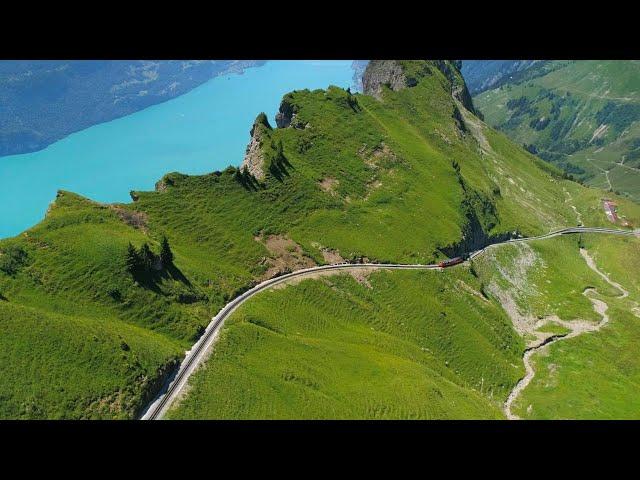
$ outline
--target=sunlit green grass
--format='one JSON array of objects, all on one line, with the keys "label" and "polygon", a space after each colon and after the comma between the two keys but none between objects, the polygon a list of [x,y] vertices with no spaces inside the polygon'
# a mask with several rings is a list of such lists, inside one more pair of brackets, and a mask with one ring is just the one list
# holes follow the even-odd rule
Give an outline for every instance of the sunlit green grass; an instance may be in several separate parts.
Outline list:
[{"label": "sunlit green grass", "polygon": [[[458,127],[449,84],[436,68],[416,86],[399,92],[384,91],[382,101],[337,89],[293,92],[288,98],[297,107],[297,122],[307,127],[266,130],[263,146],[268,155],[281,140],[286,161],[279,169],[268,171],[262,185],[247,189],[234,178],[234,168],[195,177],[171,173],[164,177],[165,191],[133,193],[138,201],[116,207],[102,205],[69,192],[60,192],[45,220],[14,239],[0,241],[0,253],[17,248],[26,252],[24,262],[14,273],[0,272],[0,307],[11,314],[14,322],[35,316],[58,321],[56,341],[33,343],[28,335],[39,324],[22,331],[0,316],[0,326],[13,332],[12,342],[33,348],[6,352],[6,376],[0,386],[0,398],[12,398],[0,415],[11,417],[21,410],[14,406],[33,400],[35,406],[19,416],[66,416],[130,417],[151,390],[140,375],[122,375],[113,370],[118,364],[111,355],[97,355],[95,370],[111,381],[97,387],[87,380],[67,374],[65,382],[43,374],[36,377],[43,390],[64,387],[64,393],[49,397],[34,395],[21,382],[22,365],[49,364],[52,371],[71,372],[71,365],[85,365],[84,349],[67,346],[86,344],[85,334],[76,324],[101,326],[115,336],[136,330],[149,353],[138,371],[159,379],[165,367],[192,344],[216,312],[236,295],[258,281],[264,273],[269,252],[254,236],[278,234],[292,238],[316,263],[324,263],[319,245],[339,252],[346,259],[367,258],[376,262],[430,263],[448,256],[442,251],[459,243],[468,232],[469,216],[475,217],[488,235],[513,234],[533,235],[576,223],[564,190],[570,191],[587,224],[607,224],[600,201],[602,193],[565,180],[556,171],[509,141],[503,134],[483,129],[491,150],[482,154],[472,132]],[[420,382],[437,382],[440,374],[455,384],[441,387],[449,392],[467,389],[466,406],[454,411],[466,416],[497,410],[477,407],[472,388],[494,393],[494,399],[505,392],[519,363],[497,363],[483,384],[482,373],[459,373],[453,380],[435,367],[438,354],[416,367],[403,351],[397,364],[412,381],[405,388],[421,390]],[[147,242],[157,253],[162,236],[167,236],[175,256],[175,267],[138,282],[126,271],[124,260],[129,241],[137,248]],[[640,206],[620,201],[620,212],[638,225]],[[119,391],[131,391],[126,409],[111,408]],[[120,218],[124,214],[140,214],[142,228],[135,228]],[[323,192],[319,182],[328,177],[337,180],[334,193]],[[380,288],[364,292],[358,285],[340,285],[345,291],[374,296]],[[449,302],[458,297],[432,290],[433,302]],[[419,405],[420,416],[445,416],[445,412]],[[340,415],[354,415],[367,409],[333,406]],[[382,365],[394,352],[370,353]],[[106,398],[101,409],[88,406],[87,399]],[[333,310],[334,296],[323,296],[328,313]],[[482,328],[486,319],[474,314],[474,328]],[[329,410],[308,408],[308,414],[328,415]],[[340,355],[349,357],[349,345],[342,345]],[[369,356],[359,347],[361,365]],[[286,297],[298,287],[277,293]],[[492,321],[503,315],[491,309]],[[59,344],[61,354],[55,355],[51,347]],[[478,340],[494,338],[487,331]],[[402,341],[418,342],[407,335]],[[417,371],[430,372],[424,379]],[[415,306],[428,310],[430,304]],[[435,329],[434,335],[448,335]]]},{"label": "sunlit green grass", "polygon": [[47,419],[70,418],[130,418],[136,414],[148,395],[147,388],[159,378],[158,372],[168,361],[179,357],[181,350],[160,335],[116,321],[55,314],[36,309],[16,306],[0,300],[0,357],[3,367],[0,371],[0,418],[30,418]]},{"label": "sunlit green grass", "polygon": [[188,397],[169,414],[169,418],[367,418],[371,419],[464,418],[502,418],[501,402],[523,371],[520,361],[521,341],[514,333],[504,313],[493,303],[462,288],[459,282],[465,282],[470,289],[479,289],[479,282],[465,268],[446,272],[378,272],[370,276],[371,290],[346,275],[320,280],[307,280],[297,285],[262,293],[244,305],[228,320],[209,360],[192,378]]}]

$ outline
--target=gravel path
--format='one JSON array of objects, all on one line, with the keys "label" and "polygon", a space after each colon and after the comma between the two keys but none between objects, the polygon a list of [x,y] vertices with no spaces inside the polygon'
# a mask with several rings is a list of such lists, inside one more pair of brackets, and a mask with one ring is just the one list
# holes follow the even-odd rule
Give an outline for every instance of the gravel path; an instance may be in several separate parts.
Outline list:
[{"label": "gravel path", "polygon": [[[553,322],[570,330],[569,333],[553,335],[526,349],[523,356],[523,360],[525,367],[525,375],[516,385],[509,395],[504,405],[504,412],[509,420],[517,420],[521,418],[511,411],[513,404],[522,392],[531,382],[535,375],[535,371],[531,362],[531,358],[536,352],[545,348],[551,344],[563,340],[576,337],[585,333],[597,332],[609,322],[609,317],[606,312],[609,304],[593,296],[598,293],[593,288],[588,288],[582,293],[592,302],[593,308],[601,317],[601,320],[596,324],[582,320],[568,321],[564,321],[557,318],[553,319]],[[608,283],[620,292],[619,299],[625,298],[630,294],[621,285],[613,281],[604,273],[598,269],[593,259],[585,249],[580,249],[580,253],[590,268],[599,275]]]}]

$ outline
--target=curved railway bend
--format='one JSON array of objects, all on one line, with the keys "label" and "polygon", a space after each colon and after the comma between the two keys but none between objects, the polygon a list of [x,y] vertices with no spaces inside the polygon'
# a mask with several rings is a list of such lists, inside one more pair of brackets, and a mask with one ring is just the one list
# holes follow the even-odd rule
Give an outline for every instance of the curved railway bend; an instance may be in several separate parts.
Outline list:
[{"label": "curved railway bend", "polygon": [[[161,390],[144,410],[140,418],[144,420],[160,420],[185,387],[189,378],[206,359],[225,320],[242,304],[253,296],[260,292],[291,280],[331,270],[368,269],[377,270],[405,269],[438,270],[443,268],[436,264],[427,265],[417,264],[378,264],[374,263],[354,264],[345,263],[341,264],[326,265],[304,269],[267,280],[238,296],[221,309],[219,313],[213,318],[200,338],[186,354],[180,365],[165,382]],[[568,234],[590,233],[611,234],[640,237],[640,230],[626,230],[591,227],[571,227],[558,230],[540,236],[516,238],[489,245],[468,255],[468,259],[473,259],[489,249],[504,243],[512,243],[546,239]]]}]

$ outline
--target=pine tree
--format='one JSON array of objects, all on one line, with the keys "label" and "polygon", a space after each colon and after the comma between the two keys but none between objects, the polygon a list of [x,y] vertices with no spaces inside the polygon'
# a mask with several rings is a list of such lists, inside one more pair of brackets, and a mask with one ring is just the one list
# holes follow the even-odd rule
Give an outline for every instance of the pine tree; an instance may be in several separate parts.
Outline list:
[{"label": "pine tree", "polygon": [[167,267],[173,263],[173,254],[170,247],[167,237],[163,236],[161,243],[160,255],[160,259],[162,263],[163,267]]},{"label": "pine tree", "polygon": [[283,144],[281,139],[280,138],[276,144],[272,144],[276,152],[274,161],[273,163],[280,169],[283,165],[285,157],[284,156]]},{"label": "pine tree", "polygon": [[150,272],[153,268],[155,261],[155,256],[147,243],[144,243],[140,250],[140,255],[141,263],[145,271]]},{"label": "pine tree", "polygon": [[126,257],[125,260],[126,268],[129,273],[134,274],[139,270],[141,264],[140,257],[137,251],[133,245],[129,242],[127,249]]}]

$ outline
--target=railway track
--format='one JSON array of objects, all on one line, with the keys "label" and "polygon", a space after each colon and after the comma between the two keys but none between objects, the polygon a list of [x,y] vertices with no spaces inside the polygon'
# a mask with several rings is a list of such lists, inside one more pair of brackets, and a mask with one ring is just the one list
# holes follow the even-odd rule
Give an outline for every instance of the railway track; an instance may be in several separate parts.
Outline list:
[{"label": "railway track", "polygon": [[[176,371],[165,382],[162,389],[145,409],[140,419],[145,420],[151,420],[160,419],[179,395],[191,375],[206,358],[225,320],[243,303],[258,293],[293,279],[311,275],[324,271],[358,269],[387,270],[426,270],[448,268],[435,264],[384,264],[370,263],[356,264],[344,263],[309,268],[286,274],[263,282],[243,293],[225,305],[215,317],[211,320],[204,333],[188,352]],[[622,230],[609,228],[591,227],[568,227],[539,236],[515,238],[489,245],[479,250],[464,255],[465,258],[472,259],[482,254],[487,250],[506,243],[515,243],[553,238],[561,235],[587,233],[612,234],[640,237],[640,230]]]}]

